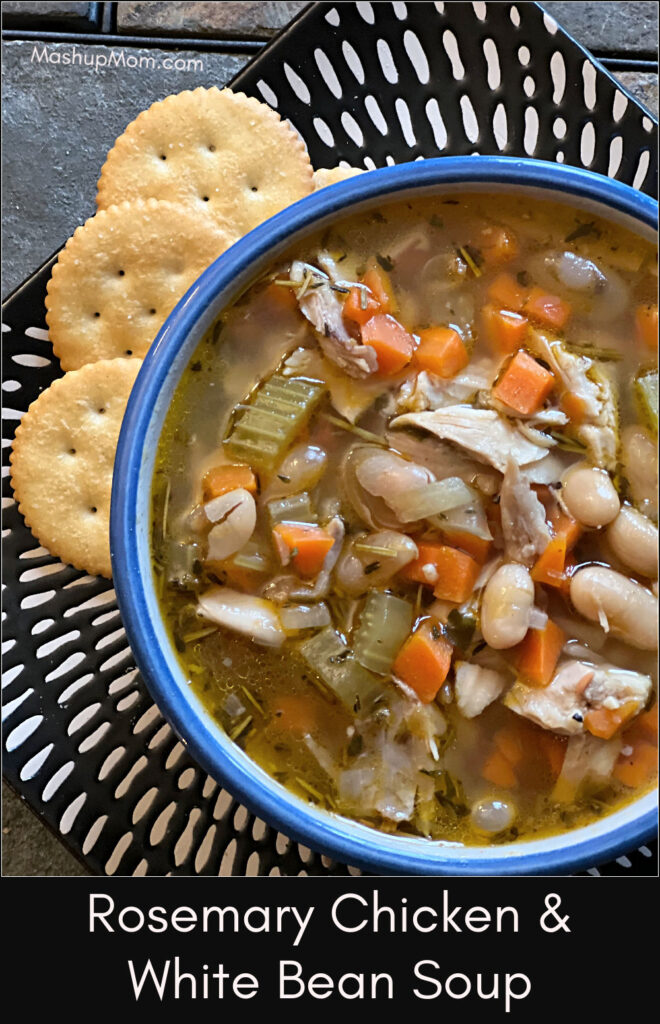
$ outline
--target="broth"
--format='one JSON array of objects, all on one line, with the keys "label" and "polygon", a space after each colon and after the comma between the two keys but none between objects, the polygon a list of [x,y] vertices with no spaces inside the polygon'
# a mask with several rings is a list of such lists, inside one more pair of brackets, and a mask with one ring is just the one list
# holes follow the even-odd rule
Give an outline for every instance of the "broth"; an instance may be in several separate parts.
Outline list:
[{"label": "broth", "polygon": [[562,205],[512,195],[475,193],[396,203],[344,220],[296,246],[233,302],[201,341],[177,389],[160,440],[153,490],[153,554],[162,611],[184,672],[210,712],[234,741],[279,782],[315,804],[386,831],[475,844],[539,836],[586,824],[656,784],[656,638],[649,634],[649,610],[657,606],[657,496],[656,255],[650,244],[627,231]]}]

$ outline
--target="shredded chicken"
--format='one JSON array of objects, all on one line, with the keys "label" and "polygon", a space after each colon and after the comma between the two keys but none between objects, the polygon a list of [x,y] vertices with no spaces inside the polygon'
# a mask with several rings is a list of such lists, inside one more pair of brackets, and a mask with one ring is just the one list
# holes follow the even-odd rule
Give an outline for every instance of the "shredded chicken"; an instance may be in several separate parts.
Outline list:
[{"label": "shredded chicken", "polygon": [[609,740],[603,740],[586,733],[571,737],[568,742],[560,775],[552,793],[552,798],[562,803],[572,802],[576,797],[579,787],[584,783],[590,781],[597,783],[604,783],[611,775],[622,747],[621,739],[617,736]]},{"label": "shredded chicken", "polygon": [[330,589],[331,574],[340,555],[345,533],[344,521],[337,515],[325,527],[326,531],[334,538],[334,543],[325,556],[322,569],[313,583],[303,583],[296,575],[281,575],[270,580],[262,589],[262,596],[278,604],[285,604],[288,600],[317,601],[327,596]]},{"label": "shredded chicken", "polygon": [[470,364],[468,369],[452,378],[445,379],[427,371],[423,371],[405,381],[396,397],[396,411],[401,414],[431,410],[466,402],[482,389],[488,387],[493,375],[493,365],[491,360]]},{"label": "shredded chicken", "polygon": [[457,405],[434,411],[400,416],[391,421],[390,427],[395,428],[411,426],[426,430],[439,438],[448,440],[469,451],[478,458],[504,473],[509,460],[513,459],[522,467],[547,457],[548,449],[527,440],[519,430],[493,410],[479,409],[469,406]]},{"label": "shredded chicken", "polygon": [[378,369],[378,362],[375,350],[369,346],[363,346],[348,333],[343,320],[342,311],[342,304],[328,282],[323,282],[308,289],[299,300],[300,309],[315,329],[317,340],[325,356],[351,377],[364,378]]},{"label": "shredded chicken", "polygon": [[324,357],[318,350],[309,348],[296,348],[286,360],[283,369],[284,376],[303,375],[315,380],[323,381],[328,387],[332,404],[336,411],[352,424],[373,404],[375,400],[388,391],[391,386],[391,379],[371,378],[359,380],[348,377],[338,369],[334,363]]},{"label": "shredded chicken", "polygon": [[467,662],[457,662],[455,666],[455,692],[458,708],[465,718],[472,718],[478,716],[488,706],[500,696],[507,684],[507,677],[498,671]]},{"label": "shredded chicken", "polygon": [[651,692],[652,682],[649,676],[611,666],[595,665],[580,661],[571,660],[561,662],[549,685],[545,688],[531,687],[518,680],[504,698],[505,705],[518,714],[551,731],[567,735],[576,735],[585,731],[584,719],[589,710],[596,709],[616,710],[631,700],[637,703],[637,713],[643,709]]},{"label": "shredded chicken", "polygon": [[551,538],[546,519],[545,509],[514,459],[510,459],[504,475],[500,495],[501,523],[507,559],[531,566],[545,549]]},{"label": "shredded chicken", "polygon": [[616,396],[613,383],[601,365],[585,355],[568,351],[560,341],[548,337],[537,331],[531,331],[529,335],[529,345],[533,353],[545,361],[562,383],[565,389],[578,397],[582,401],[583,421],[574,428],[577,439],[584,444],[591,461],[599,467],[613,470],[616,466],[618,439],[618,417]]},{"label": "shredded chicken", "polygon": [[500,473],[487,467],[450,443],[428,436],[419,436],[411,432],[403,431],[386,432],[386,440],[391,447],[431,470],[439,480],[452,476],[458,476],[466,483],[476,487],[485,494],[493,495],[498,492],[501,481]]}]

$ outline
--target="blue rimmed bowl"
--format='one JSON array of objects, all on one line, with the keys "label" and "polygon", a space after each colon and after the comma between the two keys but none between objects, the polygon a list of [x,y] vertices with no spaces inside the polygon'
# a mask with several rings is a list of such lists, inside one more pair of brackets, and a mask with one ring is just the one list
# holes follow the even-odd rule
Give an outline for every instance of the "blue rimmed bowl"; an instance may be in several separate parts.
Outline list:
[{"label": "blue rimmed bowl", "polygon": [[144,362],[129,401],[120,436],[115,465],[111,517],[111,547],[114,581],[122,617],[136,661],[158,706],[192,754],[207,771],[256,814],[290,837],[341,861],[378,873],[470,875],[568,873],[612,859],[650,839],[657,827],[657,790],[590,825],[548,838],[490,847],[474,847],[385,834],[306,803],[276,782],[231,741],[209,714],[188,684],[163,623],[155,591],[150,544],[150,500],[155,457],[166,414],[185,367],[205,332],[232,300],[291,245],[342,217],[398,199],[463,191],[504,191],[560,201],[606,218],[652,240],[655,235],[658,203],[628,186],[581,169],[526,159],[472,156],[440,158],[380,169],[312,194],[253,230],[206,270],[178,304],[161,329]]}]

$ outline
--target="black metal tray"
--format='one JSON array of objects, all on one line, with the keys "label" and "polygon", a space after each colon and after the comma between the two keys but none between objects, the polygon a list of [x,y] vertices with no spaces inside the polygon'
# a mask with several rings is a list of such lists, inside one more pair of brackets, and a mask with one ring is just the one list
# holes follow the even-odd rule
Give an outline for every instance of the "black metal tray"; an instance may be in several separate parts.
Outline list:
[{"label": "black metal tray", "polygon": [[[38,546],[17,512],[7,474],[11,441],[21,413],[61,372],[47,340],[44,318],[44,296],[54,257],[9,297],[3,309],[3,472],[5,617],[4,628],[4,772],[9,783],[92,872],[112,874],[344,874],[353,870],[291,842],[248,812],[200,770],[160,715],[137,672],[120,620],[111,584],[63,565]],[[316,168],[346,162],[366,168],[443,154],[504,153],[586,166],[654,194],[656,183],[656,125],[652,117],[535,3],[379,3],[316,3],[306,10],[237,76],[231,85],[270,103],[303,134]],[[589,872],[656,874],[655,844]]]}]

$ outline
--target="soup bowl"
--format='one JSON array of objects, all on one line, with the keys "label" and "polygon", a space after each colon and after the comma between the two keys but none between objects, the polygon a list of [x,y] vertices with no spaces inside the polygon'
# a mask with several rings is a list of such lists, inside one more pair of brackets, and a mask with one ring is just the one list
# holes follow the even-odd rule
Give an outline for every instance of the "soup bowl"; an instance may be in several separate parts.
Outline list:
[{"label": "soup bowl", "polygon": [[377,873],[469,875],[569,873],[613,858],[649,839],[657,825],[657,791],[646,794],[592,824],[550,837],[490,846],[470,846],[421,838],[389,835],[311,805],[283,787],[246,755],[210,716],[188,682],[163,622],[155,589],[150,542],[152,481],[158,443],[171,399],[196,346],[219,314],[287,248],[338,219],[395,200],[456,192],[501,191],[564,202],[652,239],[657,217],[657,203],[628,186],[581,169],[523,159],[475,156],[466,158],[439,158],[376,170],[312,194],[253,230],[213,263],[192,286],[163,325],[142,366],[126,410],[115,463],[111,512],[111,551],[115,586],[122,617],[136,661],[159,708],[200,765],[257,815],[292,838],[341,861]]}]

